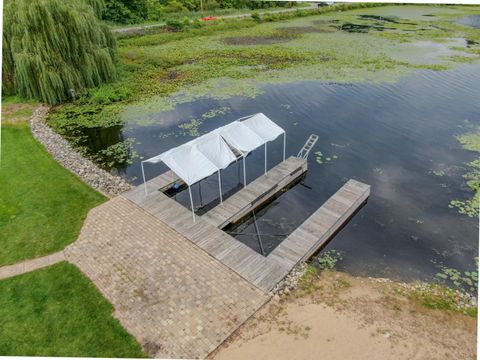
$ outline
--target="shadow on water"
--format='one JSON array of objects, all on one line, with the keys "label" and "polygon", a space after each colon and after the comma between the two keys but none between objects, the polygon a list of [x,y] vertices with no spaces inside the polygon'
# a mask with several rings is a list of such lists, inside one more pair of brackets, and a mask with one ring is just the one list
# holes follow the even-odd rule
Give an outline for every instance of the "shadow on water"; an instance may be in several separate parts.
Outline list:
[{"label": "shadow on water", "polygon": [[[467,199],[472,195],[464,185],[465,163],[475,159],[475,153],[463,150],[454,136],[467,131],[471,125],[480,125],[480,65],[466,64],[449,71],[419,71],[393,84],[336,84],[313,81],[266,86],[263,93],[255,98],[234,97],[227,100],[202,99],[191,103],[178,105],[173,111],[159,114],[159,118],[178,119],[166,129],[164,125],[141,126],[127,125],[123,136],[137,138],[136,150],[144,159],[188,141],[191,137],[183,135],[161,136],[167,131],[175,134],[178,125],[188,120],[190,116],[199,117],[213,108],[228,107],[232,110],[224,115],[210,118],[201,125],[200,132],[205,133],[250,113],[263,112],[287,131],[287,155],[296,154],[311,133],[318,134],[320,138],[309,158],[309,169],[303,185],[297,185],[277,198],[257,213],[258,225],[268,252],[287,234],[291,232],[316,210],[350,178],[371,184],[371,196],[368,203],[326,247],[346,252],[340,267],[354,274],[390,277],[404,279],[427,279],[438,273],[434,261],[461,270],[469,270],[478,251],[478,226],[475,220],[459,214],[447,206],[452,199]],[[218,203],[218,180],[214,174],[201,182],[201,198],[198,184],[192,187],[195,206],[204,205],[203,213]],[[233,165],[222,171],[222,186],[225,194],[235,192],[244,180],[237,166]],[[264,158],[263,151],[258,150],[246,159],[247,183],[263,174]],[[233,231],[237,239],[255,248],[258,243],[252,221],[246,221]],[[272,168],[282,160],[282,140],[278,139],[268,145],[268,167]],[[126,176],[141,184],[140,164],[138,160],[126,169]],[[147,177],[151,178],[167,170],[165,165],[146,167]],[[188,192],[184,191],[175,195],[177,201],[189,209]]]}]

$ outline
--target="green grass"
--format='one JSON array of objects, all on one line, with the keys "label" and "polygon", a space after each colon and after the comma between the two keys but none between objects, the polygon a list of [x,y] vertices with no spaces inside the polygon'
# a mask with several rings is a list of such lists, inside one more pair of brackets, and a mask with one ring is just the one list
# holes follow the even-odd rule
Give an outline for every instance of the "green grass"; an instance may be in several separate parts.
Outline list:
[{"label": "green grass", "polygon": [[479,309],[475,306],[470,306],[462,305],[462,301],[459,294],[454,290],[442,285],[434,284],[429,284],[421,289],[412,290],[409,295],[410,299],[430,309],[459,312],[472,317],[476,317]]},{"label": "green grass", "polygon": [[135,339],[123,329],[119,322],[112,315],[113,307],[104,299],[95,287],[75,266],[63,262],[56,265],[12,278],[0,281],[0,355],[19,356],[53,356],[76,357],[145,357]]},{"label": "green grass", "polygon": [[89,209],[105,201],[105,197],[85,184],[81,180],[59,165],[31,135],[28,125],[24,122],[2,125],[2,148],[0,170],[0,266],[51,253],[61,249],[76,239]]}]

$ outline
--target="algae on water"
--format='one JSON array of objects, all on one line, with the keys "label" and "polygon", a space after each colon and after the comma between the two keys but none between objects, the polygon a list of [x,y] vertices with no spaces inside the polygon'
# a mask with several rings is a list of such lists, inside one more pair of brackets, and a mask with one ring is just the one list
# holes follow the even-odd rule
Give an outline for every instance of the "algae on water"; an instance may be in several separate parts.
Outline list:
[{"label": "algae on water", "polygon": [[[468,168],[468,172],[464,176],[467,185],[474,193],[471,199],[461,200],[457,199],[450,201],[449,207],[458,209],[459,213],[467,215],[470,217],[479,217],[480,199],[480,157],[467,164]],[[480,126],[477,126],[473,131],[462,134],[456,137],[465,149],[475,152],[480,155]]]}]

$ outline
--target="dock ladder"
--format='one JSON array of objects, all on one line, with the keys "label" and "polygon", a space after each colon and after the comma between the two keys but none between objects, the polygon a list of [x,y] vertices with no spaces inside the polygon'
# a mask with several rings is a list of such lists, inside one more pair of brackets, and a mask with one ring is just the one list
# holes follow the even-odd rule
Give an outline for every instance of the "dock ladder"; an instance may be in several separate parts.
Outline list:
[{"label": "dock ladder", "polygon": [[317,141],[319,137],[315,134],[311,134],[310,136],[302,148],[299,152],[297,156],[299,158],[306,160],[308,156],[310,151]]}]

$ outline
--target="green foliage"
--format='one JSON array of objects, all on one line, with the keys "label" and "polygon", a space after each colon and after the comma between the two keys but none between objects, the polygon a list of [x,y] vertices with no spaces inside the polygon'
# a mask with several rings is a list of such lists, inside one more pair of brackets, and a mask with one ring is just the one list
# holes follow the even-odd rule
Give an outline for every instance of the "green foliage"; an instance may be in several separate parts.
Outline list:
[{"label": "green foliage", "polygon": [[[471,199],[462,200],[456,199],[452,200],[449,205],[450,208],[457,208],[459,213],[472,217],[478,217],[480,212],[480,159],[477,159],[467,164],[469,171],[463,176],[467,180],[466,184],[474,193]],[[468,132],[456,137],[465,149],[479,153],[480,153],[480,127],[476,127],[472,132]]]},{"label": "green foliage", "polygon": [[477,306],[470,303],[466,303],[466,300],[462,293],[441,285],[435,284],[425,284],[417,286],[414,290],[412,290],[409,295],[410,299],[416,301],[426,307],[432,309],[460,312],[466,315],[473,317],[477,317]]},{"label": "green foliage", "polygon": [[[87,1],[35,0],[7,0],[5,5],[4,20],[3,45],[2,88],[4,92],[38,100],[50,104],[55,104],[72,98],[72,92],[77,94],[87,89],[115,79],[116,73],[114,62],[116,54],[116,46],[115,41],[108,27],[100,22],[95,13],[100,11],[102,3],[92,0]],[[90,4],[95,5],[95,10]]]},{"label": "green foliage", "polygon": [[112,315],[114,309],[108,301],[104,299],[97,289],[75,266],[64,261],[50,267],[0,281],[0,316],[2,323],[2,330],[0,334],[0,354],[12,356],[52,356],[75,357],[123,357],[134,358],[145,357],[140,346]]},{"label": "green foliage", "polygon": [[98,151],[92,154],[91,155],[92,159],[103,168],[110,169],[114,167],[120,167],[132,164],[133,160],[139,155],[135,151],[133,146],[135,141],[132,137],[127,139],[116,143]]},{"label": "green foliage", "polygon": [[308,265],[305,271],[301,277],[298,282],[298,289],[295,293],[295,296],[302,297],[310,295],[321,289],[321,285],[319,283],[319,275],[316,268],[312,265]]},{"label": "green foliage", "polygon": [[329,250],[322,253],[318,256],[313,259],[311,263],[320,270],[329,270],[334,268],[338,262],[342,260],[343,258],[343,253],[339,251],[332,249],[333,250]]},{"label": "green foliage", "polygon": [[[2,159],[0,173],[0,248],[0,266],[43,255],[57,251],[76,240],[83,222],[89,210],[105,200],[103,196],[86,185],[75,176],[57,163],[31,135],[28,125],[24,123],[14,125],[2,125]],[[3,355],[7,353],[0,351]]]},{"label": "green foliage", "polygon": [[462,272],[456,269],[450,268],[444,266],[440,266],[440,271],[436,276],[447,282],[451,286],[461,291],[467,291],[475,297],[478,291],[478,256],[475,260],[476,266],[475,270]]},{"label": "green foliage", "polygon": [[262,21],[261,20],[259,13],[256,11],[252,12],[251,15],[252,19],[258,22]]},{"label": "green foliage", "polygon": [[120,168],[129,165],[137,155],[134,149],[134,140],[130,138],[124,141],[121,134],[121,128],[123,124],[120,114],[122,109],[121,105],[109,102],[109,94],[115,100],[118,93],[105,91],[98,93],[95,98],[101,102],[98,104],[91,104],[80,106],[74,104],[70,104],[53,108],[46,122],[58,133],[67,139],[79,152],[88,157],[99,165],[99,166],[108,170],[114,167]]},{"label": "green foliage", "polygon": [[167,28],[172,31],[180,31],[185,27],[185,23],[183,21],[172,19],[170,19],[166,21]]}]

